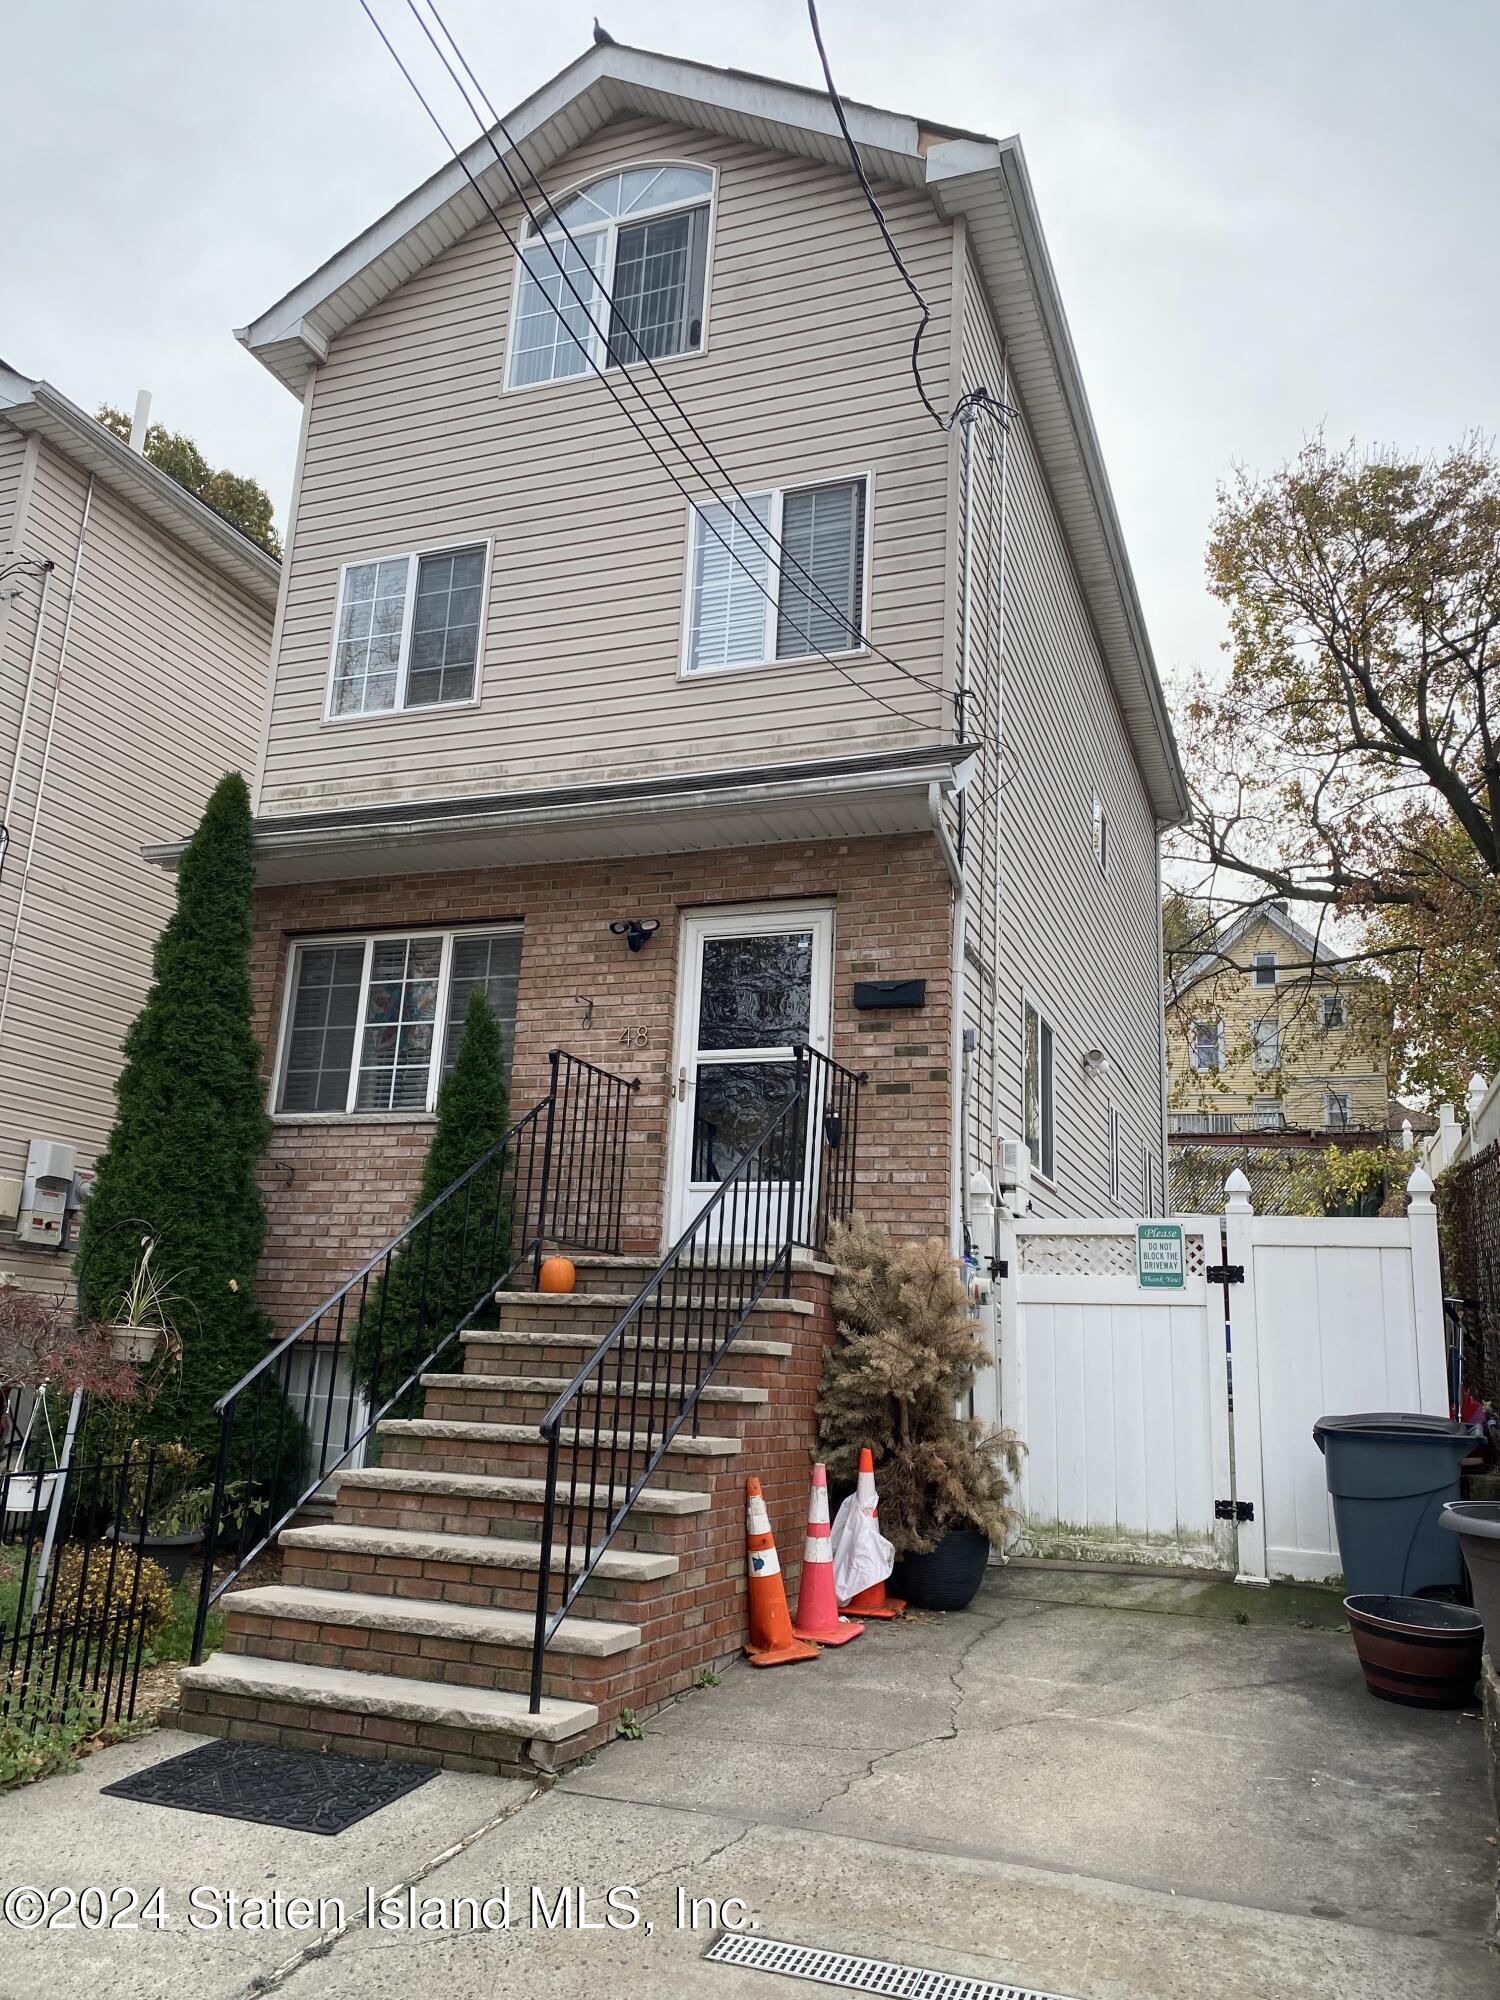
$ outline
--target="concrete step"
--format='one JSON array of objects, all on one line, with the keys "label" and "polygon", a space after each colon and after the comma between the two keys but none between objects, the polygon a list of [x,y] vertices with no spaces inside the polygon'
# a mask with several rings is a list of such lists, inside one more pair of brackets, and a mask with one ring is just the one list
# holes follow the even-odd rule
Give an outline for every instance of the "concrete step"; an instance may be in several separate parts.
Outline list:
[{"label": "concrete step", "polygon": [[[340,1484],[336,1518],[340,1525],[535,1538],[540,1534],[546,1487],[543,1477],[488,1476],[382,1466],[346,1475]],[[676,1553],[700,1536],[703,1516],[711,1506],[710,1494],[702,1490],[673,1491],[652,1484],[632,1505],[615,1536],[617,1547]],[[605,1483],[581,1484],[575,1493],[578,1509],[594,1508],[598,1520],[608,1519],[627,1494],[625,1484],[610,1485],[608,1456],[598,1469]]]},{"label": "concrete step", "polygon": [[[478,1569],[514,1570],[535,1574],[540,1567],[538,1543],[487,1537],[354,1528],[336,1523],[283,1531],[278,1543],[283,1552],[295,1550],[373,1558],[377,1564],[412,1563],[422,1565],[451,1563]],[[608,1548],[599,1555],[594,1574],[603,1579],[644,1583],[674,1575],[680,1566],[677,1557]],[[550,1566],[554,1572],[564,1568],[564,1551],[553,1549]]]},{"label": "concrete step", "polygon": [[460,1688],[399,1676],[220,1652],[198,1667],[184,1668],[180,1677],[182,1727],[200,1732],[245,1737],[478,1771],[525,1771],[556,1766],[559,1748],[595,1729],[600,1714],[596,1704],[544,1698],[539,1713],[530,1714],[525,1694],[489,1688]]},{"label": "concrete step", "polygon": [[[492,1351],[520,1354],[535,1349],[576,1350],[581,1362],[599,1343],[587,1330],[575,1330],[561,1324],[531,1326],[510,1325],[503,1329],[467,1329],[460,1337],[467,1363],[485,1358]],[[728,1350],[723,1366],[737,1359],[781,1362],[790,1358],[793,1350],[790,1342],[739,1335]],[[696,1341],[676,1338],[660,1342],[660,1353],[697,1353]]]},{"label": "concrete step", "polygon": [[[393,1468],[478,1475],[536,1477],[545,1473],[548,1450],[535,1423],[489,1423],[423,1418],[382,1420],[378,1427],[381,1464]],[[693,1436],[684,1432],[673,1439],[651,1477],[654,1486],[680,1490],[698,1485],[706,1463],[737,1457],[742,1447],[738,1438],[707,1435]],[[614,1451],[621,1460],[628,1451],[639,1455],[637,1463],[643,1465],[646,1452],[659,1446],[661,1434],[627,1433],[601,1430],[600,1451]],[[593,1434],[568,1427],[560,1433],[565,1459],[575,1441],[592,1451]]]},{"label": "concrete step", "polygon": [[[571,1377],[563,1376],[466,1372],[461,1374],[435,1373],[421,1375],[420,1383],[424,1390],[477,1395],[490,1400],[517,1399],[544,1399],[548,1406],[568,1387]],[[728,1406],[759,1406],[770,1401],[770,1392],[763,1386],[726,1383],[713,1379],[703,1387],[698,1401]],[[682,1393],[681,1375],[658,1383],[654,1376],[643,1376],[637,1383],[627,1372],[618,1392],[623,1396],[637,1395],[641,1400],[679,1399]],[[617,1393],[612,1366],[601,1376],[597,1375],[580,1386],[579,1396]]]},{"label": "concrete step", "polygon": [[[494,1295],[503,1325],[542,1323],[542,1316],[582,1318],[603,1321],[605,1332],[621,1318],[637,1294],[629,1291],[576,1291],[564,1294],[529,1291],[497,1290]],[[755,1302],[750,1311],[760,1317],[786,1316],[794,1319],[811,1315],[815,1308],[810,1300],[767,1295]],[[662,1312],[674,1303],[679,1313],[705,1296],[704,1292],[682,1290],[674,1297],[669,1293],[663,1296]]]},{"label": "concrete step", "polygon": [[[534,1619],[524,1613],[501,1609],[403,1599],[344,1591],[277,1586],[253,1587],[229,1592],[220,1600],[226,1613],[245,1618],[345,1627],[365,1632],[398,1633],[465,1644],[523,1648],[529,1660],[534,1631]],[[639,1626],[599,1618],[563,1619],[548,1642],[547,1652],[598,1660],[628,1651],[641,1643]]]}]

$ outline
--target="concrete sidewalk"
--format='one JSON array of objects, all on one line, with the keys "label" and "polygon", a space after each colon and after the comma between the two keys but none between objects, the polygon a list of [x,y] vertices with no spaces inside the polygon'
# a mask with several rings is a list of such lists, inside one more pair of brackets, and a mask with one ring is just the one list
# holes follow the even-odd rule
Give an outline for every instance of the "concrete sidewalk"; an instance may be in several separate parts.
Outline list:
[{"label": "concrete sidewalk", "polygon": [[[531,1802],[484,1781],[444,1776],[339,1838],[324,1841],[97,1798],[99,1784],[185,1740],[155,1739],[105,1754],[79,1775],[0,1801],[0,1884],[162,1879],[180,1909],[188,1882],[347,1896],[352,1920],[335,1939],[277,1934],[7,1935],[0,1953],[0,1995],[286,1993],[289,2000],[407,2000],[420,1981],[454,2000],[483,1995],[795,1999],[800,1982],[701,1963],[712,1921],[679,1928],[679,1898],[742,1898],[762,1931],[794,1941],[988,1977],[1082,2000],[1332,2000],[1369,1990],[1387,2000],[1488,2000],[1500,1986],[1500,1960],[1489,1949],[1497,1854],[1477,1716],[1420,1714],[1369,1699],[1335,1600],[1324,1594],[1014,1567],[991,1578],[970,1612],[886,1626],[813,1664],[761,1674],[740,1667]],[[418,1906],[444,1922],[474,1922],[452,1899],[511,1896],[509,1931],[367,1929],[363,1889],[419,1879]],[[591,1929],[546,1929],[529,1898],[535,1884],[551,1909],[565,1884],[585,1889]],[[606,1892],[629,1887],[616,1909],[607,1929]]]}]

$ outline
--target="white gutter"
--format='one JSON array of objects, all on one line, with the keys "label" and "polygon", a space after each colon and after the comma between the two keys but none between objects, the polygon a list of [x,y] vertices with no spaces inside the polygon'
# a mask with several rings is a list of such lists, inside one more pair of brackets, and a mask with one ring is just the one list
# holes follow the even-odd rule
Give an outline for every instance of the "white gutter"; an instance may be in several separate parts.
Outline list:
[{"label": "white gutter", "polygon": [[[80,524],[68,600],[55,671],[53,691],[15,917],[10,940],[4,987],[0,995],[0,1037],[4,1030],[13,983],[19,939],[21,933],[62,692],[66,658],[79,587],[94,490],[94,477],[90,475]],[[22,747],[18,738],[17,757],[18,768]]]}]

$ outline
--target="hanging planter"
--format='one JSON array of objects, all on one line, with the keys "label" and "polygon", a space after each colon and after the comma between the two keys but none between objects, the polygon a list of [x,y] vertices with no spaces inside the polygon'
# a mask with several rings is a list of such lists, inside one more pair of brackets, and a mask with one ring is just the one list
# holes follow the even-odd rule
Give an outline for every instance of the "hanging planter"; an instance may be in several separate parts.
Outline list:
[{"label": "hanging planter", "polygon": [[165,1330],[160,1326],[133,1325],[127,1322],[106,1324],[100,1330],[108,1340],[111,1353],[116,1360],[138,1366],[145,1365],[153,1359],[165,1338]]}]

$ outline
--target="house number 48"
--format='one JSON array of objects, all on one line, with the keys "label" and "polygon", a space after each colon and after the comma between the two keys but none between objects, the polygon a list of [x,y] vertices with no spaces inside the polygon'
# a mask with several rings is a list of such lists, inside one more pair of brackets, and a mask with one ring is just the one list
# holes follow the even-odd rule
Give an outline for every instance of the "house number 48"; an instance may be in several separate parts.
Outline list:
[{"label": "house number 48", "polygon": [[619,1046],[623,1049],[646,1049],[650,1043],[650,1030],[642,1025],[634,1025],[626,1028],[620,1033]]}]

